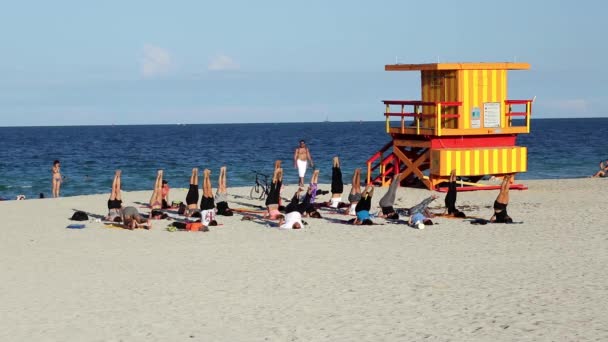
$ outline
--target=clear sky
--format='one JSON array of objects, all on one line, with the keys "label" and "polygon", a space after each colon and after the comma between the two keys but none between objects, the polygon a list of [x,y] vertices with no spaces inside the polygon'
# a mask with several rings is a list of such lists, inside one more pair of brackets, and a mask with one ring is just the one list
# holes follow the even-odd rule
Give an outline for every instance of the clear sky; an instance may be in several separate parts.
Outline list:
[{"label": "clear sky", "polygon": [[134,1],[24,1],[3,2],[0,14],[0,126],[33,125],[261,122],[319,121],[382,120],[382,99],[420,99],[419,72],[384,72],[384,64],[403,63],[520,61],[531,63],[530,71],[511,71],[509,75],[509,98],[516,99],[537,97],[533,114],[539,118],[608,116],[607,67],[608,2],[598,1],[351,1]]}]

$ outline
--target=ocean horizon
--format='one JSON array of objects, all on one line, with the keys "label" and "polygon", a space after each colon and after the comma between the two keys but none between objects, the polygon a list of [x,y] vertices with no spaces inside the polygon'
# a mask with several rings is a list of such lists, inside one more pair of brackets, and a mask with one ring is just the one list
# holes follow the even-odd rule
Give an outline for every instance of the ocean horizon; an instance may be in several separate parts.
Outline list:
[{"label": "ocean horizon", "polygon": [[[51,188],[51,167],[54,159],[60,160],[65,181],[61,189],[61,196],[108,193],[115,169],[123,169],[123,187],[124,191],[151,190],[157,169],[163,169],[171,187],[186,188],[192,167],[212,169],[212,181],[215,185],[219,167],[228,165],[228,186],[248,186],[253,184],[253,169],[270,175],[274,160],[281,159],[284,163],[286,183],[297,183],[297,172],[293,167],[293,152],[300,138],[306,140],[317,167],[321,170],[320,182],[329,184],[331,177],[331,160],[336,154],[341,158],[345,184],[350,182],[352,171],[358,167],[365,168],[367,159],[391,139],[384,129],[385,121],[358,121],[328,122],[273,123],[251,123],[135,125],[50,126],[0,127],[0,135],[4,145],[0,153],[0,198],[11,199],[22,193],[29,198],[37,198],[40,193],[50,198]],[[608,118],[536,118],[531,120],[531,133],[517,136],[517,145],[528,147],[528,172],[518,174],[517,179],[551,179],[588,177],[597,171],[599,162],[608,159]]]}]

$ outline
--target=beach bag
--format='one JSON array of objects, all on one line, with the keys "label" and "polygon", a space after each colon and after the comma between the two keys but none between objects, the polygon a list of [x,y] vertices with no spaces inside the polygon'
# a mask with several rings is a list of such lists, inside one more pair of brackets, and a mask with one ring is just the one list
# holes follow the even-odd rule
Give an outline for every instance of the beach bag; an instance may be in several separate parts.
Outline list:
[{"label": "beach bag", "polygon": [[70,219],[70,220],[79,221],[86,221],[89,219],[87,214],[85,212],[81,211],[76,211]]}]

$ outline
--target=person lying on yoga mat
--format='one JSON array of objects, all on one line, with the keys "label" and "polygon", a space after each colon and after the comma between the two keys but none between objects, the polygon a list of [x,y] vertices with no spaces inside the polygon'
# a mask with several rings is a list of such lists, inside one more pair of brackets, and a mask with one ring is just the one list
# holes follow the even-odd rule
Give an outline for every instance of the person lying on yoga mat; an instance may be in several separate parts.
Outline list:
[{"label": "person lying on yoga mat", "polygon": [[108,215],[104,219],[108,221],[122,222],[122,208],[121,185],[121,170],[116,170],[113,180],[111,193],[109,198],[107,202],[108,210]]},{"label": "person lying on yoga mat", "polygon": [[395,201],[396,197],[396,193],[400,183],[401,179],[401,174],[396,174],[393,178],[391,183],[387,191],[384,196],[380,199],[379,204],[382,210],[382,217],[387,219],[391,219],[398,220],[400,215],[395,211],[394,206]]},{"label": "person lying on yoga mat", "polygon": [[203,173],[203,194],[201,200],[200,206],[201,212],[201,221],[204,226],[217,226],[215,211],[215,206],[212,188],[210,177],[211,172],[209,169],[205,169]]},{"label": "person lying on yoga mat", "polygon": [[186,196],[186,203],[187,207],[185,213],[184,211],[185,216],[191,216],[195,213],[199,211],[198,208],[199,193],[198,188],[198,168],[193,168],[191,174],[189,186],[189,189]]},{"label": "person lying on yoga mat", "polygon": [[356,207],[358,203],[362,197],[361,193],[360,180],[360,175],[362,169],[358,168],[354,170],[352,181],[352,187],[350,193],[348,197],[349,203],[349,207],[347,213],[350,215],[356,215]]},{"label": "person lying on yoga mat", "polygon": [[227,201],[227,197],[226,166],[222,166],[220,169],[220,174],[218,180],[218,187],[215,195],[215,199],[217,210],[217,215],[229,216],[233,216],[233,212],[229,207]]},{"label": "person lying on yoga mat", "polygon": [[428,209],[428,205],[439,196],[432,195],[425,199],[415,206],[410,208],[409,211],[410,218],[409,219],[408,224],[412,227],[420,229],[424,229],[426,225],[432,225],[433,223],[430,218],[433,217],[432,213]]},{"label": "person lying on yoga mat", "polygon": [[333,208],[338,208],[341,202],[343,190],[344,189],[343,184],[342,174],[340,166],[340,161],[338,156],[333,157],[332,177],[331,190],[332,196],[328,205]]},{"label": "person lying on yoga mat", "polygon": [[161,192],[162,198],[162,209],[168,209],[170,208],[169,201],[169,196],[170,188],[167,180],[162,180],[162,188]]},{"label": "person lying on yoga mat", "polygon": [[162,209],[162,188],[163,170],[158,170],[153,190],[152,195],[149,202],[150,209]]},{"label": "person lying on yoga mat", "polygon": [[268,195],[266,199],[265,203],[267,207],[267,214],[266,212],[263,217],[275,220],[283,217],[278,210],[280,198],[280,190],[282,185],[283,169],[281,168],[275,168],[272,181]]},{"label": "person lying on yoga mat", "polygon": [[500,191],[493,205],[494,211],[494,215],[491,217],[490,222],[501,223],[511,223],[513,222],[512,218],[508,216],[507,210],[507,206],[509,202],[509,192],[510,182],[513,175],[505,175],[502,182]]},{"label": "person lying on yoga mat", "polygon": [[465,214],[457,209],[455,205],[457,196],[456,171],[455,169],[451,171],[448,187],[448,191],[445,197],[445,204],[447,211],[447,216],[457,217],[461,218],[465,218],[466,216]]},{"label": "person lying on yoga mat", "polygon": [[373,194],[374,189],[372,185],[368,185],[365,190],[361,195],[361,199],[358,202],[355,207],[356,217],[352,224],[359,225],[372,225],[373,223],[369,212],[371,208],[371,201]]},{"label": "person lying on yoga mat", "polygon": [[307,215],[312,218],[321,218],[320,214],[315,207],[310,201],[312,197],[312,189],[313,188],[309,187],[306,193],[303,197],[300,197],[301,187],[297,190],[292,198],[290,203],[285,207],[285,212],[288,214],[295,211],[299,212],[303,216]]},{"label": "person lying on yoga mat", "polygon": [[279,218],[279,228],[284,229],[301,229],[303,225],[302,220],[301,222],[302,215],[306,210],[308,204],[306,197],[304,202],[300,203],[300,189],[297,190],[292,198],[290,203],[285,207],[286,213],[285,217]]},{"label": "person lying on yoga mat", "polygon": [[308,196],[309,194],[309,201],[311,204],[315,202],[316,197],[318,188],[318,179],[320,170],[316,169],[318,170],[314,170],[312,175],[311,178],[310,184],[307,193]]}]

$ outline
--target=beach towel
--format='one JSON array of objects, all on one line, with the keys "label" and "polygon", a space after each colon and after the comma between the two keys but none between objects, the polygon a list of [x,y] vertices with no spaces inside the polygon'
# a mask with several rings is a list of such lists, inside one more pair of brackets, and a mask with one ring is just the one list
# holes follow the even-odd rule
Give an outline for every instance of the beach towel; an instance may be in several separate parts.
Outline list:
[{"label": "beach towel", "polygon": [[83,224],[71,224],[66,227],[66,228],[71,229],[81,229],[85,228],[85,225]]}]

